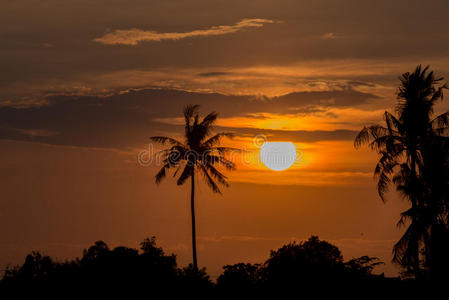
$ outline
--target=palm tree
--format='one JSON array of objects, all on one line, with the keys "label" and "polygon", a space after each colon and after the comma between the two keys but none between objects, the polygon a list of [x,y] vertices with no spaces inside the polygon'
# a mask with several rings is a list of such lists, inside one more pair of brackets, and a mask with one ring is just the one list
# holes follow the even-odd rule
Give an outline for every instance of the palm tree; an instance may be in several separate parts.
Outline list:
[{"label": "palm tree", "polygon": [[156,184],[159,184],[166,176],[166,170],[175,169],[173,177],[180,173],[177,181],[177,185],[183,185],[190,177],[191,185],[191,215],[192,237],[193,267],[198,270],[196,246],[195,211],[195,174],[200,173],[213,192],[221,194],[220,185],[228,187],[227,177],[215,167],[220,165],[228,170],[235,170],[235,164],[224,156],[227,152],[238,150],[233,148],[219,146],[220,142],[223,137],[232,137],[231,133],[221,132],[211,136],[212,128],[218,117],[217,112],[211,112],[201,120],[198,111],[199,105],[189,105],[184,108],[185,128],[184,137],[186,141],[182,142],[172,138],[163,136],[154,136],[150,138],[152,141],[170,145],[170,147],[157,153],[161,155],[162,167],[155,177]]},{"label": "palm tree", "polygon": [[386,111],[384,115],[385,125],[373,125],[363,128],[355,140],[355,147],[359,148],[362,144],[367,144],[381,156],[376,166],[374,173],[378,180],[377,188],[381,199],[385,202],[385,195],[391,182],[395,184],[398,191],[411,202],[410,209],[401,214],[399,225],[403,225],[407,220],[411,222],[404,234],[394,247],[394,261],[414,272],[416,278],[420,278],[420,252],[423,245],[428,239],[428,232],[429,218],[425,209],[427,199],[420,172],[423,165],[423,152],[429,141],[446,133],[449,125],[449,111],[432,119],[434,104],[443,97],[443,89],[448,87],[444,85],[437,86],[443,78],[436,78],[432,71],[428,72],[428,66],[424,68],[418,66],[413,73],[404,73],[400,78],[401,84],[397,93],[398,101],[396,108],[397,117]]}]

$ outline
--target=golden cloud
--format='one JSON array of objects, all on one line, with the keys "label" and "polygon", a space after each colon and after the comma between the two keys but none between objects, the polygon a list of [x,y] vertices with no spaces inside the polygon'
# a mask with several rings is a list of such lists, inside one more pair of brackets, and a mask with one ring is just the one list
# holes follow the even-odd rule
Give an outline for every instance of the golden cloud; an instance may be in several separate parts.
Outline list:
[{"label": "golden cloud", "polygon": [[114,32],[108,33],[101,37],[93,39],[97,42],[109,45],[115,45],[119,44],[126,45],[136,45],[140,42],[149,41],[178,40],[198,36],[214,36],[234,33],[246,28],[258,28],[264,26],[265,23],[274,23],[274,20],[255,18],[257,19],[244,19],[232,25],[226,25],[214,26],[207,29],[201,29],[188,32],[168,32],[164,33],[153,31],[147,31],[139,29],[119,30],[115,30]]}]

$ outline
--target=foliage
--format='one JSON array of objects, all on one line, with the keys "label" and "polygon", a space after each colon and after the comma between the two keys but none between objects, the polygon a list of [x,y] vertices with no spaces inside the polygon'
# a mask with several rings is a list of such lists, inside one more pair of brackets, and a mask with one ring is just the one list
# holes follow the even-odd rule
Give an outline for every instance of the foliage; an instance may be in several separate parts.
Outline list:
[{"label": "foliage", "polygon": [[432,239],[433,226],[448,228],[449,188],[449,140],[448,136],[449,122],[449,112],[434,116],[434,107],[437,102],[443,99],[443,90],[449,87],[445,84],[440,84],[443,78],[439,78],[427,67],[418,66],[413,73],[404,73],[400,78],[400,84],[397,95],[396,116],[388,112],[384,114],[384,125],[373,125],[364,127],[355,139],[355,144],[357,148],[366,143],[379,154],[379,160],[375,168],[374,173],[378,180],[377,188],[381,199],[385,202],[385,195],[391,183],[395,185],[396,189],[410,204],[410,208],[402,213],[398,226],[408,225],[404,234],[395,245],[393,250],[394,254],[393,261],[399,264],[416,277],[422,279],[425,271],[431,276],[434,257],[432,253],[436,251],[435,243]]},{"label": "foliage", "polygon": [[373,269],[381,263],[375,258],[364,256],[345,262],[339,249],[330,243],[321,240],[314,235],[306,241],[298,243],[290,243],[270,252],[270,257],[262,264],[239,263],[223,266],[223,273],[217,278],[216,283],[212,282],[205,269],[198,270],[191,264],[183,268],[178,268],[175,255],[166,255],[161,247],[156,246],[156,238],[144,239],[139,250],[121,246],[111,249],[100,240],[83,252],[82,258],[64,262],[57,262],[34,251],[27,256],[23,265],[8,270],[0,282],[0,296],[11,292],[30,291],[36,293],[64,295],[70,291],[83,295],[95,293],[101,296],[110,295],[116,296],[118,292],[139,295],[150,293],[164,295],[164,297],[193,295],[210,298],[216,298],[220,296],[242,297],[266,296],[270,294],[279,296],[280,291],[318,292],[322,294],[327,291],[340,292],[346,295],[357,292],[363,289],[381,293],[392,290],[400,291],[404,293],[417,291],[411,282],[373,274]]},{"label": "foliage", "polygon": [[207,185],[216,193],[221,193],[219,185],[228,186],[227,177],[217,169],[217,165],[229,170],[235,170],[235,164],[226,158],[225,154],[236,149],[218,146],[223,137],[233,137],[232,133],[226,132],[222,132],[211,135],[213,128],[218,116],[217,112],[211,112],[201,120],[198,110],[199,105],[189,105],[185,107],[183,114],[185,120],[184,137],[185,141],[182,142],[170,137],[162,136],[154,136],[150,138],[153,141],[164,145],[168,144],[170,147],[159,152],[158,154],[163,163],[162,167],[155,177],[156,183],[160,183],[167,175],[167,170],[175,169],[173,176],[179,175],[177,182],[178,185],[183,185],[196,171],[202,175]]}]

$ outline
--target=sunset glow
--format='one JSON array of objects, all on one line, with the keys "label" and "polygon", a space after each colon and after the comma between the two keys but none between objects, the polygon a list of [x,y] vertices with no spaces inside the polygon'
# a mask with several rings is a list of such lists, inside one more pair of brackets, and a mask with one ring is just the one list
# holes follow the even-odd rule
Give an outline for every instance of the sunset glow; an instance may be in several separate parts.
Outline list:
[{"label": "sunset glow", "polygon": [[[384,203],[379,198],[377,180],[373,173],[380,157],[375,144],[355,148],[354,139],[364,127],[385,122],[385,111],[396,114],[401,73],[412,72],[419,65],[428,66],[439,76],[449,79],[448,1],[336,1],[330,0],[192,1],[20,0],[0,4],[0,60],[2,67],[0,86],[0,270],[22,263],[27,254],[36,249],[62,261],[79,256],[94,241],[103,240],[112,248],[119,245],[138,248],[143,238],[155,236],[167,255],[175,253],[179,268],[192,264],[192,210],[196,209],[196,238],[199,266],[205,268],[214,282],[223,271],[223,266],[243,262],[263,264],[273,250],[294,241],[302,241],[313,235],[339,246],[345,261],[365,255],[380,258],[385,264],[375,266],[375,273],[399,277],[401,268],[392,262],[392,248],[406,229],[395,226],[410,203],[391,186]],[[449,110],[446,97],[435,104],[435,115]],[[186,118],[186,108],[191,107],[192,115]],[[183,173],[189,163],[195,166]]]}]

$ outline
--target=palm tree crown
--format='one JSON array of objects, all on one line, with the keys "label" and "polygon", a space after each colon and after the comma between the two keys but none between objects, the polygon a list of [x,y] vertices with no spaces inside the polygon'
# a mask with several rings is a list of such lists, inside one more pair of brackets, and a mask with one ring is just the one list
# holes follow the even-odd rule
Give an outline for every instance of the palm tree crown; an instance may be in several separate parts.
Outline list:
[{"label": "palm tree crown", "polygon": [[222,193],[218,185],[228,186],[227,177],[216,168],[217,165],[223,166],[228,170],[235,170],[235,164],[226,158],[224,154],[237,149],[226,147],[220,147],[219,145],[222,137],[232,137],[234,134],[227,132],[221,132],[211,136],[213,126],[217,119],[217,113],[212,112],[205,117],[200,121],[198,110],[199,105],[187,105],[184,110],[185,126],[184,143],[170,137],[160,136],[154,136],[149,139],[155,142],[172,145],[171,147],[159,152],[163,165],[156,177],[156,183],[160,183],[166,176],[166,171],[170,169],[175,169],[174,176],[176,176],[182,168],[182,171],[177,180],[177,185],[183,185],[193,174],[195,170],[202,174],[206,182],[215,193]]},{"label": "palm tree crown", "polygon": [[398,102],[396,108],[398,118],[386,110],[384,114],[385,125],[377,125],[365,126],[355,138],[354,146],[358,148],[366,144],[381,155],[375,169],[375,175],[378,179],[378,193],[383,201],[394,172],[399,168],[408,168],[415,173],[421,158],[421,150],[430,137],[439,136],[447,131],[449,124],[449,111],[432,119],[433,109],[437,100],[442,99],[443,95],[442,90],[448,86],[434,87],[444,78],[436,78],[433,72],[427,73],[428,67],[423,69],[419,65],[413,73],[405,73],[400,77],[401,83],[398,93]]}]

